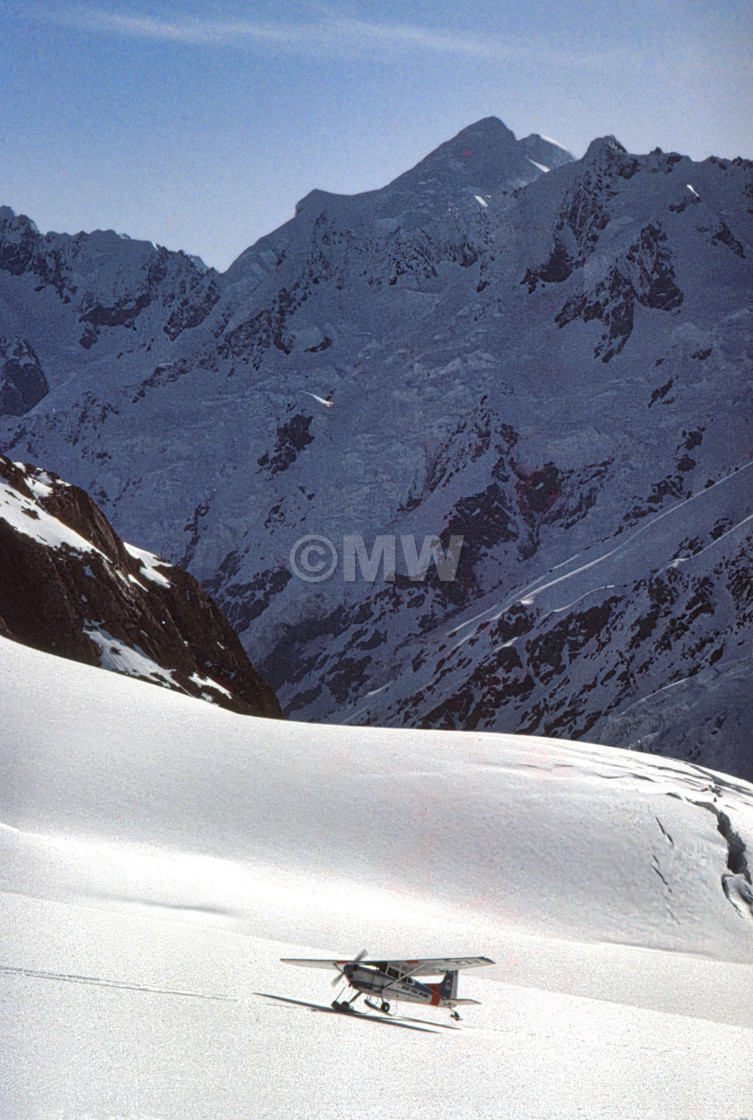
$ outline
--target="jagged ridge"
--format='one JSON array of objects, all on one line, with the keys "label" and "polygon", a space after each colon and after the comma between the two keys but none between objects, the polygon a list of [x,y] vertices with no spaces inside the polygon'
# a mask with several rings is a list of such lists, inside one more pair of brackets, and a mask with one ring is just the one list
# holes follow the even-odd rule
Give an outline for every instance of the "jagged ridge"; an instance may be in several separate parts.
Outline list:
[{"label": "jagged ridge", "polygon": [[[95,243],[108,256],[94,303],[116,311],[96,314],[70,294],[69,246],[49,235],[22,264],[9,220],[0,294],[16,317],[5,333],[32,346],[50,391],[24,414],[0,423],[14,457],[43,461],[89,488],[122,533],[188,565],[217,598],[290,712],[300,718],[534,730],[661,750],[750,774],[748,685],[751,644],[747,518],[753,514],[746,464],[750,461],[750,312],[753,176],[746,160],[694,162],[674,153],[629,154],[613,137],[596,141],[579,162],[536,136],[517,142],[499,121],[474,125],[383,190],[344,199],[318,190],[304,198],[294,219],[244,252],[223,277],[200,273],[188,259],[166,258],[167,277],[144,284],[157,249],[113,238]],[[455,582],[415,582],[401,569],[393,582],[342,581],[342,570],[316,588],[291,575],[290,548],[309,532],[332,539],[361,532],[369,546],[378,535],[464,534],[465,544]],[[181,333],[169,331],[175,270],[191,277]],[[79,344],[89,327],[98,331],[90,346]]]}]

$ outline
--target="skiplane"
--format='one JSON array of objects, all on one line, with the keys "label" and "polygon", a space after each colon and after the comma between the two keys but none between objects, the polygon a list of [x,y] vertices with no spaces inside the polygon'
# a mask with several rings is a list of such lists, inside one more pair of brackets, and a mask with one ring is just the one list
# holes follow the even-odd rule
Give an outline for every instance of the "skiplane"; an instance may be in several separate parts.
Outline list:
[{"label": "skiplane", "polygon": [[[338,974],[331,983],[335,986],[343,980],[357,993],[346,1001],[333,1001],[332,1006],[336,1011],[351,1012],[357,999],[363,994],[367,1007],[389,1015],[391,1006],[388,998],[436,1007],[449,1008],[453,1019],[460,1020],[456,1007],[460,1005],[479,1004],[478,1000],[457,998],[458,974],[460,969],[490,965],[496,963],[487,957],[433,958],[406,960],[366,960],[367,950],[362,950],[352,961],[280,958],[282,962],[302,967],[335,969]],[[443,976],[437,983],[427,983],[417,980],[417,976]],[[379,1003],[373,1002],[368,995],[379,999]]]}]

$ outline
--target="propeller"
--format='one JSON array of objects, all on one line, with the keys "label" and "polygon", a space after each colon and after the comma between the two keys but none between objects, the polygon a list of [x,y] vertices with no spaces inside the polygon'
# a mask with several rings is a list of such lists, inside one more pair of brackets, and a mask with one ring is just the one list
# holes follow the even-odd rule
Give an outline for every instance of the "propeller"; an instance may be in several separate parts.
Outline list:
[{"label": "propeller", "polygon": [[334,988],[343,978],[349,982],[348,970],[352,969],[360,963],[368,954],[366,949],[362,949],[354,959],[343,967],[336,964],[339,975],[336,976],[331,983]]}]

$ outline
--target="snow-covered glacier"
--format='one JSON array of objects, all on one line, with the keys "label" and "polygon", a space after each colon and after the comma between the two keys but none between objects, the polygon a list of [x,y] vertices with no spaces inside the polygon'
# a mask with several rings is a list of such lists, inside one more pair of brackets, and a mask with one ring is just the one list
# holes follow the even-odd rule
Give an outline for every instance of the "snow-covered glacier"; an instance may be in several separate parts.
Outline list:
[{"label": "snow-covered glacier", "polygon": [[[749,994],[753,977],[753,786],[696,765],[601,746],[509,735],[324,726],[251,718],[0,639],[0,978],[3,1030],[0,1111],[15,1120],[145,1118],[471,1115],[536,1120],[544,1116],[668,1120],[746,1116],[753,1068]],[[386,956],[488,955],[495,966],[462,975],[462,994],[481,1001],[453,1025],[444,1010],[398,1006],[396,1017],[351,1018],[333,1013],[328,974],[290,969],[280,957],[352,956],[362,947]]]}]

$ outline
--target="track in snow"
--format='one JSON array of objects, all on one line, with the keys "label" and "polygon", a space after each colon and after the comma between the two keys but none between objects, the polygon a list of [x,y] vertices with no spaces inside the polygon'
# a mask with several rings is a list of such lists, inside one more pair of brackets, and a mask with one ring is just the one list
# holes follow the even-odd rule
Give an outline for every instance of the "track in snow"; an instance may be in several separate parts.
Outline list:
[{"label": "track in snow", "polygon": [[238,1002],[237,997],[213,994],[193,992],[184,990],[161,988],[143,985],[130,984],[126,982],[94,977],[89,977],[51,972],[4,965],[0,965],[0,973],[20,975],[33,978],[49,979],[57,981],[109,987],[142,992],[229,1002]]}]

